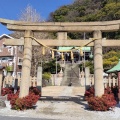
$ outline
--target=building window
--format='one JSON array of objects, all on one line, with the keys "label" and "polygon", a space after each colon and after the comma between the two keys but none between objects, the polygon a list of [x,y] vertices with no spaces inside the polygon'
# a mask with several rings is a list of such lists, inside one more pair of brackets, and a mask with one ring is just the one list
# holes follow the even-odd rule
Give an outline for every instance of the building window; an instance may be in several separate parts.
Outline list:
[{"label": "building window", "polygon": [[8,50],[8,52],[11,52],[11,47],[9,47]]},{"label": "building window", "polygon": [[21,77],[21,72],[17,72],[17,77]]},{"label": "building window", "polygon": [[3,43],[2,47],[5,48],[7,46]]},{"label": "building window", "polygon": [[18,48],[20,52],[23,52],[23,46],[19,46]]},{"label": "building window", "polygon": [[19,58],[18,56],[18,65],[22,65],[22,62],[23,58]]},{"label": "building window", "polygon": [[6,63],[7,61],[8,63],[8,58],[7,57],[3,57],[2,60],[2,62]]}]

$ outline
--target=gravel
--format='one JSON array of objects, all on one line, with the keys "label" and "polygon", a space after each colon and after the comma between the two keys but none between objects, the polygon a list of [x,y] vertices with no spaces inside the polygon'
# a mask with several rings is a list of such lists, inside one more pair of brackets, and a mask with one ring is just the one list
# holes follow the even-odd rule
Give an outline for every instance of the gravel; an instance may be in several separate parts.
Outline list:
[{"label": "gravel", "polygon": [[118,105],[113,109],[109,111],[104,112],[96,111],[92,111],[88,109],[87,108],[87,103],[84,101],[79,101],[75,102],[71,101],[38,101],[37,104],[37,108],[35,109],[33,109],[22,111],[11,110],[10,107],[9,101],[6,101],[6,103],[7,107],[0,110],[0,115],[5,116],[16,116],[23,117],[40,118],[46,118],[59,120],[67,120],[65,119],[72,120],[97,120],[120,120],[120,105]]},{"label": "gravel", "polygon": [[[40,118],[45,118],[59,120],[120,120],[120,104],[119,104],[113,109],[109,111],[103,112],[97,111],[93,111],[88,109],[88,106],[86,101],[75,100],[71,101],[65,101],[61,100],[57,101],[44,101],[40,100],[37,102],[37,106],[36,109],[33,109],[22,111],[11,110],[11,105],[10,107],[9,101],[5,101],[7,107],[5,108],[1,108],[0,111],[0,115],[3,116],[16,116],[23,117]],[[72,88],[65,88],[62,93],[61,93],[58,95],[64,96],[69,95],[69,97],[72,93]]]}]

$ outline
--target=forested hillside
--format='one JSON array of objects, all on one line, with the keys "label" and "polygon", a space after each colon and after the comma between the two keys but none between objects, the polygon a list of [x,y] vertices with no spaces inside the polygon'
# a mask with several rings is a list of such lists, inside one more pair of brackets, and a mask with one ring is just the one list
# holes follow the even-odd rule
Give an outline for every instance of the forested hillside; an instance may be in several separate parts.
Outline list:
[{"label": "forested hillside", "polygon": [[67,21],[72,22],[70,21],[75,22],[92,21],[101,21],[116,20],[120,19],[120,0],[75,0],[73,4],[69,5],[63,6],[56,10],[55,12],[51,13],[51,20],[57,22],[57,21],[59,22],[63,22]]},{"label": "forested hillside", "polygon": [[[100,21],[104,21],[119,20],[120,18],[120,0],[75,0],[73,4],[62,6],[58,9],[52,13],[50,14],[49,21],[60,22],[77,22]],[[105,37],[113,39],[113,38],[118,39],[120,38],[120,32],[115,32],[113,33],[103,33],[103,37]],[[73,34],[69,34],[70,37],[74,39],[80,37],[78,38],[83,37],[79,34],[75,34],[71,33]],[[88,34],[87,36],[89,37]]]}]

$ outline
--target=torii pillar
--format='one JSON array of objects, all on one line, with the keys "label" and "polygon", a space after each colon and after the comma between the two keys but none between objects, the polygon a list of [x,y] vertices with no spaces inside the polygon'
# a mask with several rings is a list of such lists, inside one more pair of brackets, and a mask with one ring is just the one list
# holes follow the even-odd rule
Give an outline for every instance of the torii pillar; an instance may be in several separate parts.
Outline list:
[{"label": "torii pillar", "polygon": [[103,95],[104,93],[103,77],[103,64],[102,49],[102,32],[98,30],[99,31],[94,31],[93,35],[97,40],[94,41],[94,84],[95,92],[95,96],[99,96],[99,97]]},{"label": "torii pillar", "polygon": [[32,39],[28,37],[32,36],[32,31],[25,31],[24,47],[24,54],[22,68],[22,74],[20,88],[20,92],[19,97],[21,98],[27,96],[29,94],[29,90],[30,78],[31,62],[32,56]]}]

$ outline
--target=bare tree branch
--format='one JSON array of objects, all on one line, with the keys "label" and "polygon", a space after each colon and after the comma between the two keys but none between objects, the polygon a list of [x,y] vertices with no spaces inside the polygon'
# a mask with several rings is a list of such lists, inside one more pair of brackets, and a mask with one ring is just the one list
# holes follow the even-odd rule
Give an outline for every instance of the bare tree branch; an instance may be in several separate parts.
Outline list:
[{"label": "bare tree branch", "polygon": [[[46,49],[46,55],[43,56],[42,53],[42,47],[40,46],[33,46],[32,49],[32,63],[31,67],[32,66],[31,70],[31,74],[32,76],[36,76],[37,68],[38,63],[42,61],[45,61],[45,59],[49,60],[50,58],[50,51]],[[19,20],[23,21],[36,22],[43,22],[43,21],[39,13],[35,12],[37,11],[32,7],[33,6],[27,5],[27,7],[21,12]],[[34,32],[34,37],[37,38],[42,39],[46,39],[50,38],[51,35],[47,33],[41,32]],[[19,38],[24,37],[24,32],[15,32],[12,34],[10,35],[15,38]]]}]

